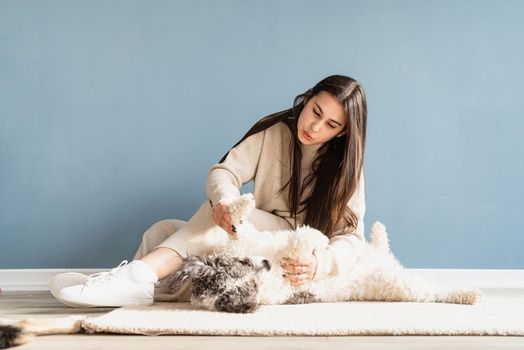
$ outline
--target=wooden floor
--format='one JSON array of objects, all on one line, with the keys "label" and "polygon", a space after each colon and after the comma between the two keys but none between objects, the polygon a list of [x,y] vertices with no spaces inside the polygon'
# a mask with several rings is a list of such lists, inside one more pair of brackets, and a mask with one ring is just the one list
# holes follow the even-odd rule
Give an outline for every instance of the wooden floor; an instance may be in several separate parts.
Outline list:
[{"label": "wooden floor", "polygon": [[[453,337],[436,336],[432,337],[410,336],[402,336],[390,337],[383,336],[317,337],[245,337],[217,336],[151,336],[87,334],[77,335],[59,335],[35,337],[28,344],[15,348],[16,350],[44,349],[62,350],[105,349],[117,350],[146,349],[150,350],[183,349],[243,350],[302,349],[328,350],[345,349],[386,349],[390,350],[421,349],[427,350],[458,349],[524,349],[524,337],[473,337],[469,336]],[[0,297],[0,317],[9,318],[42,317],[52,317],[79,314],[98,315],[113,309],[76,309],[67,307],[55,300],[49,292],[1,292]],[[518,290],[524,297],[524,290]],[[495,293],[505,293],[502,289]]]}]

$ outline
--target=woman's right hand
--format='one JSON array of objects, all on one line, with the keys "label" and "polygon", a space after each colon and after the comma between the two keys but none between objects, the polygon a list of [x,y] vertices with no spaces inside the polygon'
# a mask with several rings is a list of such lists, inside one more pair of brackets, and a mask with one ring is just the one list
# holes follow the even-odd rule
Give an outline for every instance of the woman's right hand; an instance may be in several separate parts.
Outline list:
[{"label": "woman's right hand", "polygon": [[213,208],[212,218],[214,223],[224,229],[231,237],[236,238],[237,235],[233,227],[232,219],[229,210],[229,205],[225,202],[218,202]]}]

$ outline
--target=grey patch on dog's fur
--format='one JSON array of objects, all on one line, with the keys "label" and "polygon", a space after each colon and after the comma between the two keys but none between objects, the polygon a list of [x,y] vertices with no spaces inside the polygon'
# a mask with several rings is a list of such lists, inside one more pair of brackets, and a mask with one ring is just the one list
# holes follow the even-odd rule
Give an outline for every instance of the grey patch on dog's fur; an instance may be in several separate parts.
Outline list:
[{"label": "grey patch on dog's fur", "polygon": [[218,311],[242,313],[254,312],[258,308],[257,297],[259,287],[257,280],[259,271],[270,270],[272,264],[267,260],[256,261],[249,258],[241,258],[225,255],[200,257],[196,256],[189,256],[183,259],[182,267],[172,275],[169,287],[172,291],[176,291],[190,279],[192,286],[192,299],[195,303]]},{"label": "grey patch on dog's fur", "polygon": [[294,293],[292,297],[288,299],[285,303],[288,304],[300,304],[313,303],[320,302],[320,299],[318,298],[313,294],[307,291],[304,291],[300,292]]},{"label": "grey patch on dog's fur", "polygon": [[221,311],[236,313],[250,313],[255,311],[258,307],[256,296],[258,289],[258,285],[255,280],[251,280],[241,286],[236,287],[221,295],[215,300],[215,309]]}]

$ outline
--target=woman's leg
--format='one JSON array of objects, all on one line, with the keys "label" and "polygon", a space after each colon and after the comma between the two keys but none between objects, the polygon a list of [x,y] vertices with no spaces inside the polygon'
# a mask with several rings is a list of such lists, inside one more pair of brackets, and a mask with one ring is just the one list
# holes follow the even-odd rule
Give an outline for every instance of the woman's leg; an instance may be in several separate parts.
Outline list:
[{"label": "woman's leg", "polygon": [[179,256],[184,257],[188,255],[200,255],[213,252],[214,248],[229,241],[229,235],[221,228],[214,223],[212,219],[212,208],[209,201],[205,201],[187,223],[174,234],[170,235],[167,239],[160,243],[156,248],[167,248],[176,252]]},{"label": "woman's leg", "polygon": [[133,259],[136,260],[140,259],[150,253],[160,244],[188,223],[185,221],[174,219],[165,219],[157,222],[145,231],[142,237],[142,242],[137,250]]},{"label": "woman's leg", "polygon": [[[174,249],[172,246],[155,249],[151,252],[128,264],[124,262],[109,272],[88,276],[85,283],[62,289],[54,296],[67,305],[83,307],[98,306],[120,306],[152,303],[155,290],[155,285],[159,284],[158,278],[163,278],[176,271],[181,265],[181,256],[188,253],[195,254],[205,252],[218,241],[211,237],[222,237],[223,240],[227,239],[227,233],[212,223],[211,212],[209,202],[206,201],[188,223],[170,237],[179,237]],[[206,243],[202,247],[200,243]],[[158,224],[157,228],[163,225]]]},{"label": "woman's leg", "polygon": [[[182,259],[174,250],[166,248],[157,248],[150,253],[137,260],[139,260],[146,264],[148,268],[155,272],[158,280],[162,279],[179,269],[182,264]],[[60,299],[60,291],[66,288],[76,286],[84,286],[89,276],[74,272],[60,273],[49,280],[49,289],[55,298]],[[179,299],[180,295],[175,295],[167,288],[166,283],[162,283],[155,286],[154,293],[155,300],[164,301],[171,301]]]},{"label": "woman's leg", "polygon": [[171,249],[157,248],[157,246],[179,230],[188,223],[185,221],[173,219],[168,219],[166,220],[162,220],[152,225],[143,235],[142,241],[134,256],[134,260],[140,260],[147,264],[150,268],[154,270],[158,277],[158,279],[162,279],[178,269],[182,263],[182,259],[176,252]]},{"label": "woman's leg", "polygon": [[179,269],[182,264],[182,259],[178,253],[172,249],[159,247],[159,248],[155,249],[150,253],[138,260],[143,262],[156,273],[158,279],[162,279]]},{"label": "woman's leg", "polygon": [[[188,222],[175,219],[165,219],[157,222],[147,229],[142,236],[142,241],[136,252],[133,260],[138,260],[153,252],[158,245],[185,225]],[[51,293],[56,297],[57,297],[58,292],[65,288],[78,285],[84,285],[88,276],[80,273],[72,272],[58,274],[52,277],[49,282],[49,288]],[[155,298],[157,293],[165,294],[164,298],[165,300],[170,292],[162,283],[155,285]],[[159,271],[156,271],[162,276],[167,272]],[[169,266],[173,263],[168,260],[166,265]],[[173,296],[169,294],[169,300],[173,300]],[[151,263],[152,268],[156,270],[154,263]],[[176,266],[171,266],[170,269],[176,269]],[[150,263],[147,259],[143,262]]]}]

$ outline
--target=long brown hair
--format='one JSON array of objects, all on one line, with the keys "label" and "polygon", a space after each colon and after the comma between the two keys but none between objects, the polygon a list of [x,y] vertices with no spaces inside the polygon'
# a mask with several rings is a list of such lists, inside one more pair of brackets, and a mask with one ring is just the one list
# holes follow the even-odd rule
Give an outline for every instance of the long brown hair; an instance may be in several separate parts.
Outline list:
[{"label": "long brown hair", "polygon": [[[359,223],[356,215],[346,204],[357,190],[363,168],[367,119],[367,107],[365,94],[361,85],[355,80],[349,77],[340,75],[332,75],[322,80],[311,89],[295,97],[292,108],[266,116],[257,122],[233,148],[249,136],[269,128],[279,122],[285,123],[291,131],[290,150],[291,159],[290,164],[290,180],[279,190],[280,194],[288,187],[290,213],[295,219],[296,228],[296,214],[306,211],[303,224],[316,228],[329,237],[334,236],[337,230],[353,232]],[[311,173],[300,185],[302,155],[300,142],[297,135],[297,124],[299,116],[308,100],[322,91],[326,91],[331,94],[343,105],[346,117],[346,124],[345,135],[331,139],[319,148],[317,157],[313,163]],[[301,194],[309,187],[313,187],[309,197],[301,200]],[[226,158],[229,152],[220,160],[221,164]]]}]

